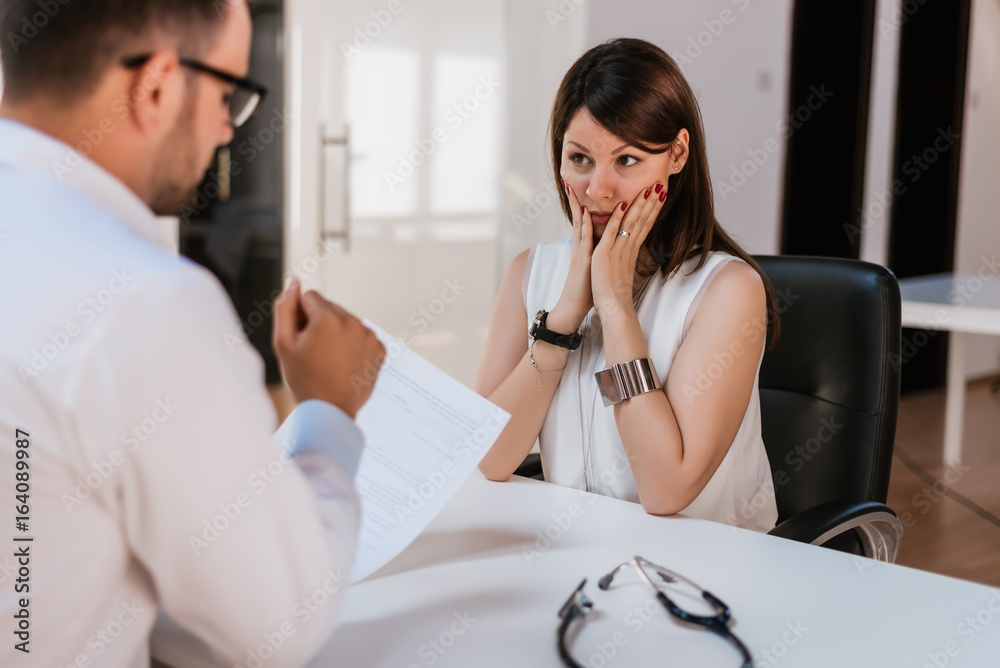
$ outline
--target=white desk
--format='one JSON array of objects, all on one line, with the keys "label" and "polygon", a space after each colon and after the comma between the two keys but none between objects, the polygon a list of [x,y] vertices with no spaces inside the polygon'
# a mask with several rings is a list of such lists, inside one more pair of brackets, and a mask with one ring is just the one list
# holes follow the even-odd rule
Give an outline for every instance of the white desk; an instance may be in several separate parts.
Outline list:
[{"label": "white desk", "polygon": [[[965,334],[986,334],[1000,336],[1000,276],[984,270],[980,275],[964,275],[942,274],[901,279],[899,283],[902,297],[902,326],[951,332],[947,364],[945,426],[943,457],[945,466],[959,466],[961,459],[965,388]],[[927,341],[911,341],[910,357]],[[909,359],[904,347],[903,360]]]},{"label": "white desk", "polygon": [[[653,597],[633,573],[619,573],[610,592],[599,591],[597,579],[636,553],[686,575],[731,606],[736,632],[756,658],[755,666],[807,666],[811,668],[854,666],[934,666],[933,656],[953,667],[997,666],[1000,655],[1000,590],[694,519],[650,517],[637,505],[518,477],[507,483],[490,483],[476,471],[422,535],[396,559],[349,591],[339,630],[312,666],[356,668],[396,667],[532,668],[561,666],[555,646],[557,611],[584,575],[589,579],[585,591],[596,606],[572,644],[577,661],[595,668],[669,665],[732,668],[739,665],[739,655],[726,641],[705,631],[683,628],[654,603],[642,610]],[[530,559],[524,555],[546,531],[557,538]],[[190,657],[174,663],[185,668],[203,665]],[[601,657],[598,646],[615,655],[609,661]],[[978,632],[964,620],[978,617]],[[280,665],[277,654],[264,668]]]}]

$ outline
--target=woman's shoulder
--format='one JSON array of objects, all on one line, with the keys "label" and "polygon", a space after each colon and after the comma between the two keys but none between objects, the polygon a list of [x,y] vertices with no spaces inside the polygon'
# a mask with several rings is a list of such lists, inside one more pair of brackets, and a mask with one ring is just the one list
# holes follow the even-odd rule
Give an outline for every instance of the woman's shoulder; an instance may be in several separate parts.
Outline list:
[{"label": "woman's shoulder", "polygon": [[757,305],[766,306],[766,292],[763,280],[755,268],[740,257],[719,252],[719,256],[713,267],[704,288],[705,296],[703,300],[718,303],[722,305],[741,305],[757,311]]},{"label": "woman's shoulder", "polygon": [[711,251],[703,261],[700,254],[688,259],[675,269],[663,282],[665,288],[669,286],[669,290],[664,290],[659,300],[676,298],[669,295],[688,295],[693,310],[707,298],[714,303],[732,304],[741,303],[756,304],[759,299],[762,304],[766,294],[763,282],[755,268],[739,256],[720,251]]},{"label": "woman's shoulder", "polygon": [[700,283],[709,282],[723,269],[729,265],[739,265],[754,271],[751,266],[738,256],[722,251],[710,251],[704,258],[696,248],[696,252],[678,265],[665,277],[664,282],[689,283]]},{"label": "woman's shoulder", "polygon": [[686,270],[684,273],[693,273],[699,271],[709,271],[723,265],[735,263],[748,267],[751,266],[740,257],[725,251],[717,250],[708,251],[703,263],[700,249],[696,249],[696,253],[681,264],[681,267]]}]

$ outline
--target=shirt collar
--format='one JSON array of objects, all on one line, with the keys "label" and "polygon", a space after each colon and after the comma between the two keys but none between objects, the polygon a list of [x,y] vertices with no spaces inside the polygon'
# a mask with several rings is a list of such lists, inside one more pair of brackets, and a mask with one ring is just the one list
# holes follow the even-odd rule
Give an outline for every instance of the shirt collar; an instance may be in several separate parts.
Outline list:
[{"label": "shirt collar", "polygon": [[20,169],[27,168],[40,173],[82,194],[110,212],[125,225],[143,238],[168,251],[174,252],[173,244],[165,235],[160,224],[150,208],[133,192],[113,175],[68,145],[28,125],[0,117],[0,166],[5,165]]}]

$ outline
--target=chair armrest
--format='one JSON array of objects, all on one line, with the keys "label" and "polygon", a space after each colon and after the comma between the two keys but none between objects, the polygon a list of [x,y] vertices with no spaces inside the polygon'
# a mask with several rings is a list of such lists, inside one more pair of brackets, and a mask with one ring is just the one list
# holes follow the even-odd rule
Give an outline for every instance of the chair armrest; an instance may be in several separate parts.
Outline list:
[{"label": "chair armrest", "polygon": [[544,480],[540,456],[538,453],[529,453],[513,474],[539,480]]},{"label": "chair armrest", "polygon": [[857,532],[867,557],[893,564],[897,558],[903,531],[902,524],[893,510],[884,504],[872,501],[834,501],[821,504],[800,513],[779,524],[768,534],[815,545],[822,545],[834,537],[853,529]]}]

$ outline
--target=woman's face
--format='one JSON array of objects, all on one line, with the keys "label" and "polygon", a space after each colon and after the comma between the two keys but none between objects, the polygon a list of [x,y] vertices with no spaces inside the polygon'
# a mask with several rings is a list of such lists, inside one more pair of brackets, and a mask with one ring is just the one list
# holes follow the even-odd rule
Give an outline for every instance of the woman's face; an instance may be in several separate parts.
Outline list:
[{"label": "woman's face", "polygon": [[643,151],[626,143],[597,122],[584,107],[574,114],[564,134],[560,176],[574,192],[580,203],[590,211],[593,227],[595,243],[599,240],[614,209],[624,201],[630,204],[639,193],[660,183],[666,186],[668,177],[683,166],[687,153],[688,132],[682,129],[674,143],[674,150],[656,154]]}]

